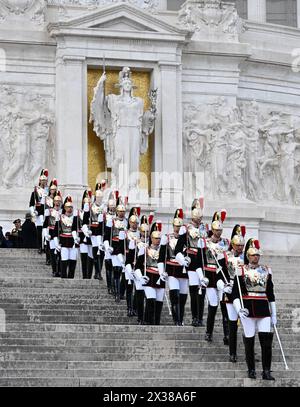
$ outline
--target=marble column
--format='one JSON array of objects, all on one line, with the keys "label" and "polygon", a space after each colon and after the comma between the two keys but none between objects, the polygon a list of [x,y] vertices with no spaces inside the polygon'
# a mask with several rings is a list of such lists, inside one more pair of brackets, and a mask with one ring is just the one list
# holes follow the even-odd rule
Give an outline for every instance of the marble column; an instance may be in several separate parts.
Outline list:
[{"label": "marble column", "polygon": [[158,3],[158,9],[161,10],[167,10],[167,0],[159,0]]},{"label": "marble column", "polygon": [[87,77],[85,58],[81,57],[76,57],[62,56],[57,59],[56,68],[56,139],[57,175],[64,194],[71,194],[77,200],[87,182],[87,139],[86,120],[87,116],[86,85]]},{"label": "marble column", "polygon": [[178,82],[181,78],[180,64],[176,63],[163,62],[159,64],[161,79],[161,101],[162,115],[161,132],[162,136],[161,141],[162,153],[161,160],[162,164],[160,176],[161,178],[161,195],[163,207],[174,207],[181,204],[181,196],[183,188],[182,181],[182,125],[181,118],[182,114],[181,97],[178,93],[179,91]]},{"label": "marble column", "polygon": [[259,22],[263,23],[266,22],[266,0],[248,0],[247,4],[248,10],[248,20],[253,21]]},{"label": "marble column", "polygon": [[297,27],[300,28],[300,0],[297,0]]}]

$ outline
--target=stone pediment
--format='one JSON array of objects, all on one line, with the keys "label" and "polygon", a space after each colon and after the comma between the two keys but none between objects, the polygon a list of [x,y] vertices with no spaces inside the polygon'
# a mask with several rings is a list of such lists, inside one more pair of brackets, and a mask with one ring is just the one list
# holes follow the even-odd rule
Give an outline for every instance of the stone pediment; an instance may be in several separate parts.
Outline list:
[{"label": "stone pediment", "polygon": [[118,4],[99,9],[101,10],[92,11],[82,16],[66,21],[55,23],[50,23],[48,27],[50,33],[58,30],[68,30],[73,29],[85,31],[89,29],[94,31],[99,30],[99,31],[134,32],[140,32],[167,35],[184,36],[187,34],[187,30],[182,29],[167,23],[161,20],[154,15],[146,12],[133,6],[126,4]]}]

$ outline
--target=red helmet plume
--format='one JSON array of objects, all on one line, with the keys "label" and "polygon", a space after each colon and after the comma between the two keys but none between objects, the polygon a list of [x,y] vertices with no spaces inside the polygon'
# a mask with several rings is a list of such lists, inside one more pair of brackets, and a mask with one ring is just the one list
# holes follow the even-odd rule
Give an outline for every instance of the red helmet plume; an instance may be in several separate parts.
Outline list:
[{"label": "red helmet plume", "polygon": [[201,210],[203,210],[204,206],[204,197],[200,197],[199,200]]},{"label": "red helmet plume", "polygon": [[241,233],[244,238],[246,234],[246,227],[247,226],[243,225],[241,227]]}]

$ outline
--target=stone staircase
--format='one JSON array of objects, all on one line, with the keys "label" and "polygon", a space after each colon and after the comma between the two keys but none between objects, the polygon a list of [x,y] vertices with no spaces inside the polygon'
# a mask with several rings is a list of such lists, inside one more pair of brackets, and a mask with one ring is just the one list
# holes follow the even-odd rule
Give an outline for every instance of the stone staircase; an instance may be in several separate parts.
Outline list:
[{"label": "stone staircase", "polygon": [[[137,326],[135,318],[127,318],[125,300],[117,305],[107,293],[104,281],[81,280],[78,271],[74,280],[55,279],[51,277],[51,268],[45,265],[45,260],[34,251],[0,249],[0,332],[4,311],[6,320],[5,331],[0,333],[0,386],[64,386],[131,387],[138,386],[153,387],[256,386],[300,386],[300,275],[297,270],[300,257],[265,257],[263,261],[272,266],[275,284],[279,318],[280,322],[278,326],[290,369],[285,371],[277,341],[274,339],[273,373],[277,380],[274,384],[260,380],[252,381],[247,378],[240,328],[238,352],[238,363],[234,365],[228,362],[228,349],[223,345],[220,312],[218,312],[213,344],[207,344],[204,340],[205,328],[194,328],[189,326],[191,318],[188,308],[186,314],[186,327],[173,327],[165,304],[162,326]],[[260,350],[257,338],[257,373],[261,371]]]}]

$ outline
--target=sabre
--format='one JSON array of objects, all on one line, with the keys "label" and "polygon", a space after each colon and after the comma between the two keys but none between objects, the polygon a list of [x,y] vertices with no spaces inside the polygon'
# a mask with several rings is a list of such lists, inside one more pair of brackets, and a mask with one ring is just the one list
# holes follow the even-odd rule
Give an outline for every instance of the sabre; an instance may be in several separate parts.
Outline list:
[{"label": "sabre", "polygon": [[280,348],[283,359],[285,365],[285,369],[288,370],[289,370],[289,368],[287,364],[285,356],[281,342],[278,331],[276,325],[274,325],[274,330],[276,334],[276,335]]},{"label": "sabre", "polygon": [[170,305],[168,297],[165,291],[165,297],[167,304],[169,312],[170,317],[172,314]]}]

